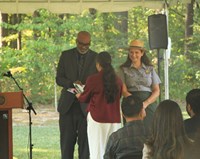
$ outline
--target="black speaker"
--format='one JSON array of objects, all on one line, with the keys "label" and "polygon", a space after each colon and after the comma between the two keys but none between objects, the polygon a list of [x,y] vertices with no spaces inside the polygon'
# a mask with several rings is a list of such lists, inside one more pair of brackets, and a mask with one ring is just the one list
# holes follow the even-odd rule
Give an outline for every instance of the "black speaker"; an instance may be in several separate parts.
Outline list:
[{"label": "black speaker", "polygon": [[9,157],[9,149],[8,151],[9,147],[8,134],[8,111],[0,111],[0,159],[8,159]]},{"label": "black speaker", "polygon": [[168,37],[167,24],[167,20],[166,15],[162,14],[153,14],[155,15],[150,15],[148,18],[148,29],[149,39],[149,43],[150,49],[167,49],[168,43]]}]

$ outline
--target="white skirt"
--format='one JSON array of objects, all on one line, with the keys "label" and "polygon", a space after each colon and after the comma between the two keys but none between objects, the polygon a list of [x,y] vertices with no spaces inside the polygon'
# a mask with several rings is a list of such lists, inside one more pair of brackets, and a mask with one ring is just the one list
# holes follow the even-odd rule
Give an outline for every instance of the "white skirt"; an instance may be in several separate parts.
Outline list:
[{"label": "white skirt", "polygon": [[88,122],[87,130],[89,146],[90,154],[90,159],[103,159],[103,156],[105,152],[107,142],[110,135],[114,132],[120,128],[121,128],[121,123],[101,123],[94,121],[89,111],[87,118],[87,124]]}]

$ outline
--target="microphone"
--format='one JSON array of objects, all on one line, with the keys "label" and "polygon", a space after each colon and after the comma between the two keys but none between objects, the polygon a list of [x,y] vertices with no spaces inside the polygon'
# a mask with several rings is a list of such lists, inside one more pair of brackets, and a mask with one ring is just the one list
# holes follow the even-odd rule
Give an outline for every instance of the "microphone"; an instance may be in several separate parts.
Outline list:
[{"label": "microphone", "polygon": [[2,74],[3,76],[11,78],[9,77],[12,77],[12,75],[10,71],[6,71],[8,72]]}]

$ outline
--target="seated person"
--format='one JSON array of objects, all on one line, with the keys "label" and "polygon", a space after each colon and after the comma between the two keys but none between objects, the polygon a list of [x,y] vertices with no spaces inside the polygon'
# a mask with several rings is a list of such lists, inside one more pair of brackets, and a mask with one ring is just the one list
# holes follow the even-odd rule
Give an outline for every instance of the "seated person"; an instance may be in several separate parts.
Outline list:
[{"label": "seated person", "polygon": [[121,106],[122,112],[124,117],[126,121],[125,126],[114,132],[109,137],[104,156],[104,159],[127,159],[135,157],[134,159],[141,159],[142,157],[142,153],[144,141],[146,137],[145,133],[145,129],[142,121],[146,115],[145,110],[143,107],[143,103],[137,98],[131,95],[125,98],[123,98]]},{"label": "seated person", "polygon": [[192,140],[188,138],[185,132],[184,124],[181,110],[179,106],[175,101],[169,100],[165,100],[161,102],[160,102],[158,106],[154,115],[152,130],[151,136],[149,137],[145,143],[143,151],[143,158],[141,159],[199,159],[199,156],[198,156],[194,154],[195,150],[195,146],[192,141]]},{"label": "seated person", "polygon": [[[187,119],[184,121],[186,132],[189,138],[191,138],[193,140],[197,147],[200,147],[200,89],[193,89],[189,91],[186,96],[186,109],[188,113],[191,118]],[[200,156],[200,152],[198,151],[197,152]]]}]

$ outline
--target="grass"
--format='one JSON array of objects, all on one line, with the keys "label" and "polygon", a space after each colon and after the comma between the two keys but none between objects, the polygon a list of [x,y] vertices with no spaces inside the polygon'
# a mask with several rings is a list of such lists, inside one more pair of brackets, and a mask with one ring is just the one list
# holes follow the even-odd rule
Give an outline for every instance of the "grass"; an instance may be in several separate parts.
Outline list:
[{"label": "grass", "polygon": [[[35,159],[60,159],[60,153],[59,134],[59,130],[58,126],[46,125],[48,126],[32,126],[32,145],[33,143],[32,158]],[[13,159],[29,159],[30,157],[29,132],[29,126],[20,125],[17,126],[13,126]],[[76,149],[74,159],[78,159],[77,154],[77,147]]]},{"label": "grass", "polygon": [[[32,141],[33,147],[32,154],[33,158],[42,159],[59,159],[60,157],[59,137],[59,131],[57,126],[33,126],[32,129]],[[27,126],[13,126],[13,156],[17,159],[28,159],[30,154],[29,151],[30,153],[29,146],[30,148],[29,141],[29,127]]]},{"label": "grass", "polygon": [[[35,159],[60,159],[60,151],[59,134],[58,120],[51,121],[47,121],[43,124],[38,126],[39,120],[41,123],[41,119],[39,119],[37,124],[33,120],[32,131],[32,145],[33,143],[32,158]],[[26,122],[26,124],[15,124],[13,126],[13,159],[29,159],[30,156],[29,151],[30,153],[29,147],[30,149],[29,140],[29,126]],[[189,117],[184,107],[181,107],[184,119],[188,118]],[[77,147],[76,145],[75,155],[74,159],[78,159],[77,154]],[[22,118],[20,122],[21,123],[22,123]],[[38,115],[37,117],[34,118],[38,118]]]}]

